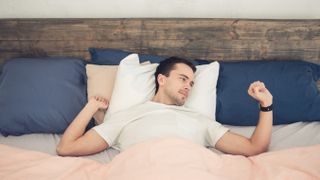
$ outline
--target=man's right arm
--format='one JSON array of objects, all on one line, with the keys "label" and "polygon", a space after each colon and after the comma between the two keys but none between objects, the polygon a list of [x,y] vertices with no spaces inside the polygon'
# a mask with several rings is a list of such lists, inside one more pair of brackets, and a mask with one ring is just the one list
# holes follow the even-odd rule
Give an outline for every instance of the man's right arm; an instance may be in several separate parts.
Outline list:
[{"label": "man's right arm", "polygon": [[96,131],[92,129],[85,133],[85,129],[91,119],[96,111],[100,108],[108,108],[108,101],[102,98],[94,97],[89,100],[89,101],[69,126],[64,133],[57,147],[57,154],[63,156],[77,156],[93,154],[107,149],[109,145]]}]

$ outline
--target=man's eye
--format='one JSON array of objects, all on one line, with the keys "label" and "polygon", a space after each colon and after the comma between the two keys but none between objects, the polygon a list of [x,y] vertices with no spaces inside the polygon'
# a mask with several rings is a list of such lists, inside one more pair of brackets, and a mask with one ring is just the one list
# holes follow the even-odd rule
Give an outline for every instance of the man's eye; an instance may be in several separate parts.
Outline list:
[{"label": "man's eye", "polygon": [[183,77],[179,78],[183,81],[186,81],[186,78]]}]

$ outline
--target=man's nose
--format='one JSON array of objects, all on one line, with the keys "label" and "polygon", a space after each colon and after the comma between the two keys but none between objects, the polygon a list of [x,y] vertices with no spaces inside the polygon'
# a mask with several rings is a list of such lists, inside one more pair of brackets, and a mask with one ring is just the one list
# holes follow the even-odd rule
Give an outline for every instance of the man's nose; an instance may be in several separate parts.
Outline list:
[{"label": "man's nose", "polygon": [[192,88],[190,84],[188,83],[186,83],[184,89],[188,90],[188,91]]}]

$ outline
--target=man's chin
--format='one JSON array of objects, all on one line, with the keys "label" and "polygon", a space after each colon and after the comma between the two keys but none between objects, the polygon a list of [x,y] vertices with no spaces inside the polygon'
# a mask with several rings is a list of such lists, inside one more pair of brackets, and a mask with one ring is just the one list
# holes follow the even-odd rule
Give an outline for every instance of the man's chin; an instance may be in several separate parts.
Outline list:
[{"label": "man's chin", "polygon": [[185,100],[179,100],[181,101],[177,101],[176,105],[179,106],[183,106],[185,104]]}]

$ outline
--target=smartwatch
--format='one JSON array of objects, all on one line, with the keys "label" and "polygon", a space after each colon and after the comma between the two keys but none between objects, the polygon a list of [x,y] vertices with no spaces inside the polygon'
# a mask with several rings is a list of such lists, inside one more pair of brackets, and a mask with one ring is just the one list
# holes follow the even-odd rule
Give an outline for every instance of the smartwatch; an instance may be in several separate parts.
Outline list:
[{"label": "smartwatch", "polygon": [[273,105],[272,104],[269,106],[265,107],[261,106],[261,104],[258,106],[260,107],[260,111],[264,112],[268,112],[273,110]]}]

